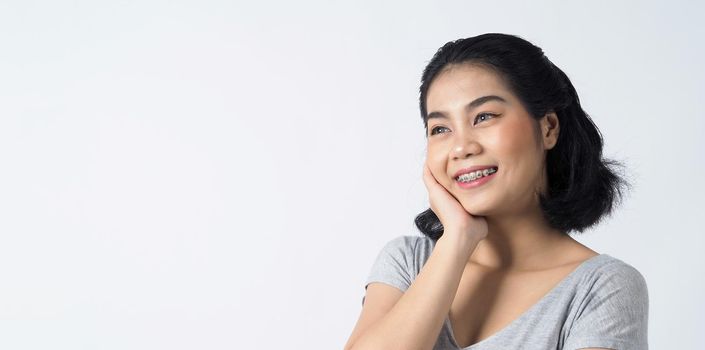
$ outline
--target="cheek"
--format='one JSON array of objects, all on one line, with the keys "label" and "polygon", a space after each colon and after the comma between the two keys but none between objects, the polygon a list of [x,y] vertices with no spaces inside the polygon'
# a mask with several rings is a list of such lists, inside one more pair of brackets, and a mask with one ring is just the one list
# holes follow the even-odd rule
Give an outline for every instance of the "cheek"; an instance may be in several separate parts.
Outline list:
[{"label": "cheek", "polygon": [[447,155],[440,155],[437,153],[432,152],[428,152],[426,156],[426,163],[430,170],[436,181],[447,189],[452,185],[452,179],[449,178],[446,167]]},{"label": "cheek", "polygon": [[492,148],[493,156],[497,159],[500,172],[504,169],[503,174],[513,181],[520,183],[529,180],[530,176],[536,169],[538,160],[536,150],[536,142],[530,126],[523,123],[508,124],[503,129],[498,129],[491,139],[488,139],[487,145]]},{"label": "cheek", "polygon": [[433,154],[427,154],[425,160],[425,164],[431,171],[431,172],[434,176],[437,174],[438,166],[439,163],[436,157],[433,156]]},{"label": "cheek", "polygon": [[510,121],[502,125],[502,127],[497,129],[493,139],[499,151],[507,155],[517,155],[515,156],[525,155],[532,152],[536,149],[536,142],[535,129],[530,116],[517,116]]}]

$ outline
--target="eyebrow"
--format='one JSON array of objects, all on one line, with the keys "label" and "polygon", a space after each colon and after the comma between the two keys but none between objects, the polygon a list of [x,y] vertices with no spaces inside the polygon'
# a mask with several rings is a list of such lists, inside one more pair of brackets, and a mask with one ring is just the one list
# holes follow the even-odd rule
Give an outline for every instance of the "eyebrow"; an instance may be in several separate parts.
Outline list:
[{"label": "eyebrow", "polygon": [[[483,96],[476,99],[466,105],[465,109],[466,111],[477,107],[487,102],[495,100],[504,103],[508,103],[505,99],[499,96],[493,95],[486,95],[488,96]],[[442,112],[435,111],[430,113],[429,113],[426,120],[427,122],[432,119],[436,118],[445,119],[449,118]]]}]

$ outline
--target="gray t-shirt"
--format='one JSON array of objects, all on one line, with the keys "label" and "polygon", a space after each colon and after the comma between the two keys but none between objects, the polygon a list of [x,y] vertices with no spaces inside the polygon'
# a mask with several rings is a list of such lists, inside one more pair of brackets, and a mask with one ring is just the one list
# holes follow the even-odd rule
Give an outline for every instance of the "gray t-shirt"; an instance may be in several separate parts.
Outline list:
[{"label": "gray t-shirt", "polygon": [[[499,349],[577,349],[593,347],[626,350],[648,350],[647,330],[648,314],[648,292],[645,280],[638,270],[624,262],[606,254],[600,254],[583,262],[535,304],[504,328],[489,337],[463,349],[470,350]],[[431,254],[436,242],[425,236],[399,236],[389,241],[379,253],[366,280],[365,289],[370,282],[382,282],[404,291],[408,289]],[[461,350],[455,339],[447,316],[433,350]]]}]

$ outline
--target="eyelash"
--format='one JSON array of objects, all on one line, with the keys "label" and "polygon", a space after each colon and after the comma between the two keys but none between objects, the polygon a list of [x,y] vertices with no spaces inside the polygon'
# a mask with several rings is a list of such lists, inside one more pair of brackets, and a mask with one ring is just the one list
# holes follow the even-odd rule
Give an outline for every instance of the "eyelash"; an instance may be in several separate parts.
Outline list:
[{"label": "eyelash", "polygon": [[[488,113],[481,113],[476,116],[475,121],[480,117],[483,116],[490,116],[493,118],[497,116],[498,116],[498,114]],[[434,131],[439,128],[444,128],[446,127],[438,126],[436,127],[434,127],[431,131],[431,135],[435,135]],[[472,124],[475,125],[477,124]],[[486,118],[485,120],[487,120]]]}]

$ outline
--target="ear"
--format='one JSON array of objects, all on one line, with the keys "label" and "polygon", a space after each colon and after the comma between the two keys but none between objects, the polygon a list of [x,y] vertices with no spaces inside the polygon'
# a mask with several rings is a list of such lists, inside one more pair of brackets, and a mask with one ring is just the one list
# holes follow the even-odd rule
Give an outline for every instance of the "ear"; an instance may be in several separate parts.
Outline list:
[{"label": "ear", "polygon": [[544,147],[548,150],[553,148],[557,142],[558,137],[560,130],[559,120],[555,111],[551,110],[544,115],[540,120],[541,139],[542,139]]}]

